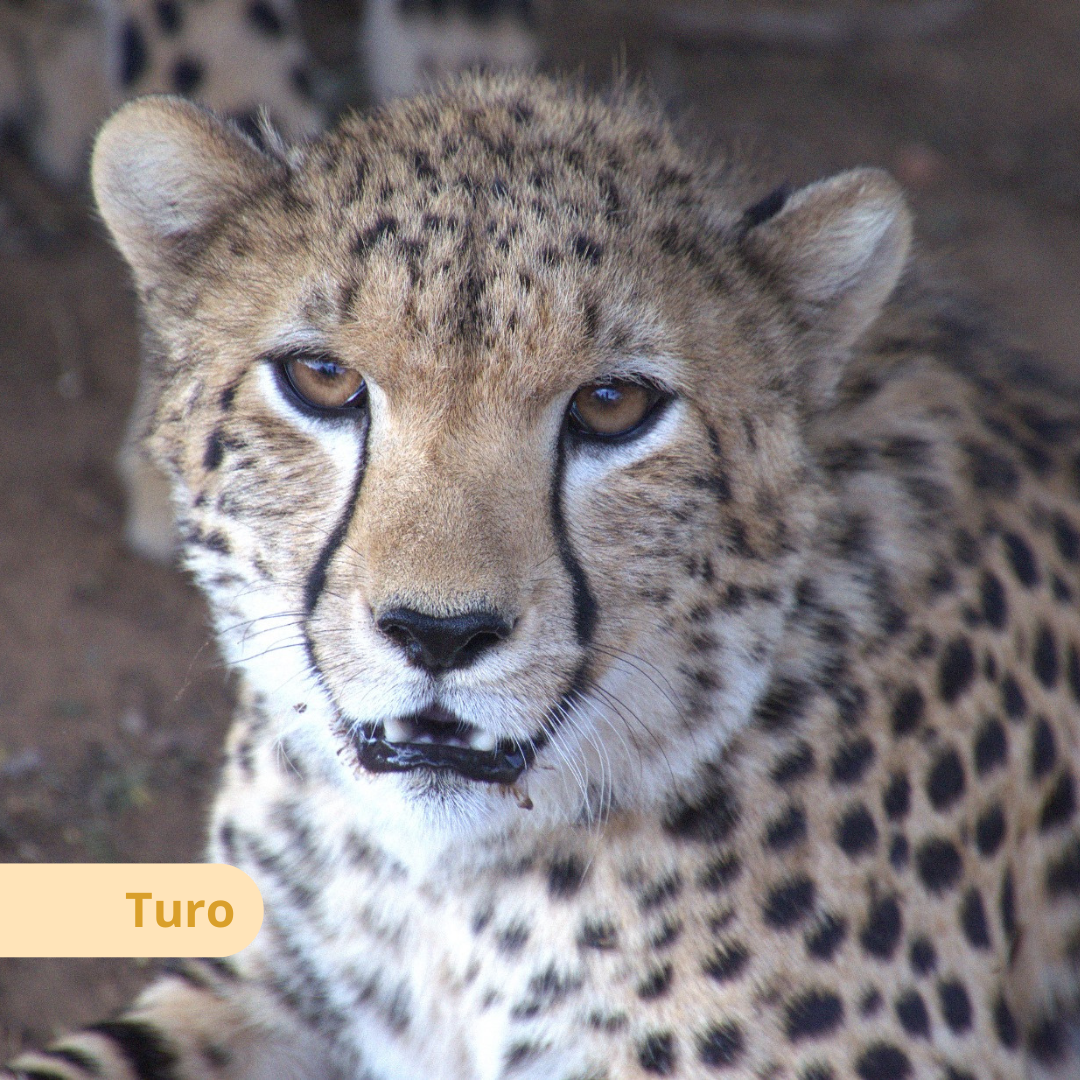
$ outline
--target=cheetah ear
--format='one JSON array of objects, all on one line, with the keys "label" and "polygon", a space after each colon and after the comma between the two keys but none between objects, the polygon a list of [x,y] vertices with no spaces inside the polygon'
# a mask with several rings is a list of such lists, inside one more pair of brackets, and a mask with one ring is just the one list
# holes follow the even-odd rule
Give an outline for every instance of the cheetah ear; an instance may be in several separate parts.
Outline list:
[{"label": "cheetah ear", "polygon": [[233,206],[272,177],[282,166],[261,152],[238,131],[208,111],[176,97],[158,96],[137,99],[120,108],[106,123],[97,137],[91,163],[91,183],[97,205],[116,243],[142,285],[154,284],[191,248],[191,244]]},{"label": "cheetah ear", "polygon": [[899,186],[885,171],[870,168],[853,170],[803,188],[787,199],[776,213],[757,224],[749,223],[744,239],[746,252],[792,308],[797,321],[810,335],[811,355],[825,353],[824,369],[809,373],[817,401],[827,400],[840,373],[840,360],[877,317],[901,275],[911,243],[911,216]]}]

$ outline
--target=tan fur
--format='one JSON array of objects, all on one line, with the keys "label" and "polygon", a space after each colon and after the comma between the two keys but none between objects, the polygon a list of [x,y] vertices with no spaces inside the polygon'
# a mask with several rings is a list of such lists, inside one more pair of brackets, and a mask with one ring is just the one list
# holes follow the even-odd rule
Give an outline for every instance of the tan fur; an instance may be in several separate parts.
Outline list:
[{"label": "tan fur", "polygon": [[[129,104],[104,128],[93,158],[98,206],[137,278],[155,359],[147,402],[151,449],[171,477],[191,567],[211,600],[225,657],[242,672],[242,693],[212,827],[211,856],[243,866],[261,886],[268,914],[257,941],[220,971],[162,985],[135,1008],[182,1078],[271,1078],[265,1028],[309,1077],[784,1077],[793,1080],[1010,1080],[1076,1070],[1065,1027],[1075,1007],[1080,854],[1073,772],[1080,729],[1080,514],[1074,500],[1080,417],[1069,397],[1024,375],[1022,359],[910,275],[899,287],[911,226],[897,185],[874,169],[851,172],[755,207],[731,168],[705,169],[634,94],[606,103],[560,83],[521,77],[476,79],[357,118],[297,151],[262,152],[208,114],[170,98]],[[536,748],[513,792],[450,772],[368,773],[355,735],[438,704],[485,739]],[[404,606],[431,618],[496,612],[507,632],[469,664],[423,671],[379,620]],[[581,386],[632,375],[671,394],[642,431],[609,444],[574,435],[567,409]],[[278,369],[298,349],[330,357],[366,378],[367,406],[341,416],[311,415],[285,390]],[[228,1058],[197,1052],[188,1032],[205,994],[209,1033],[218,1009],[243,1019],[220,1021]],[[54,1059],[49,1076],[86,1075]]]}]

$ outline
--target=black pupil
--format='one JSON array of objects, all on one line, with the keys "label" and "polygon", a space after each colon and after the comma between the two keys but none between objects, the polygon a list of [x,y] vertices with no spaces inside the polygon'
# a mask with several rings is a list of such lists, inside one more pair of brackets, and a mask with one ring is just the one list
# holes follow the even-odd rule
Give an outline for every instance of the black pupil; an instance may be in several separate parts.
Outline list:
[{"label": "black pupil", "polygon": [[336,364],[330,361],[304,361],[305,365],[322,380],[328,382],[332,382],[340,378],[343,373],[343,369]]}]

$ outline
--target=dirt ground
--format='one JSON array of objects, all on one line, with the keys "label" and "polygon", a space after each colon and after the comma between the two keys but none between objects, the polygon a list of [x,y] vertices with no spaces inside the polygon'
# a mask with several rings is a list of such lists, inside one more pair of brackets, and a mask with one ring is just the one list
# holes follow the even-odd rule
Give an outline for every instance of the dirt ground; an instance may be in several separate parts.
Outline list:
[{"label": "dirt ground", "polygon": [[[0,154],[0,861],[189,861],[197,858],[229,710],[229,683],[208,634],[204,605],[181,573],[135,559],[121,543],[122,499],[112,466],[135,384],[137,343],[132,296],[123,267],[82,203],[45,192],[11,153]],[[1080,6],[1073,0],[973,0],[965,17],[931,34],[914,33],[911,25],[934,7],[919,0],[772,0],[768,3],[704,2],[686,10],[705,16],[708,27],[677,25],[673,5],[656,0],[651,10],[615,1],[553,0],[540,15],[552,65],[603,83],[617,67],[648,74],[661,96],[706,136],[765,154],[772,175],[797,182],[864,162],[888,167],[906,184],[917,213],[919,240],[996,308],[1006,326],[1061,365],[1080,365]],[[111,1013],[152,973],[153,965],[133,960],[0,960],[0,1059],[63,1028]],[[321,7],[308,0],[312,40],[327,62],[347,64],[351,34],[339,24],[348,0]]]}]

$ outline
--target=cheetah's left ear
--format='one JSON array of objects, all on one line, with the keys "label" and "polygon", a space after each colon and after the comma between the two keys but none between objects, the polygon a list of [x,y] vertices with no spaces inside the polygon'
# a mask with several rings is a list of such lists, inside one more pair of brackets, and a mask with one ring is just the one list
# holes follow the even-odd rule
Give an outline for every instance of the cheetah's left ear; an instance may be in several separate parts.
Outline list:
[{"label": "cheetah's left ear", "polygon": [[[812,352],[841,358],[877,317],[903,271],[911,240],[911,216],[899,185],[881,169],[857,169],[808,186],[794,193],[774,215],[749,228],[744,238],[745,251],[792,308],[797,322],[810,335]],[[839,372],[838,365],[825,361],[826,370],[809,373],[817,395],[828,396]]]},{"label": "cheetah's left ear", "polygon": [[91,165],[91,180],[96,203],[115,241],[142,285],[155,284],[183,261],[185,251],[190,252],[195,241],[259,187],[273,181],[281,165],[255,147],[238,130],[205,109],[177,97],[150,96],[127,103],[107,121],[96,140]]}]

